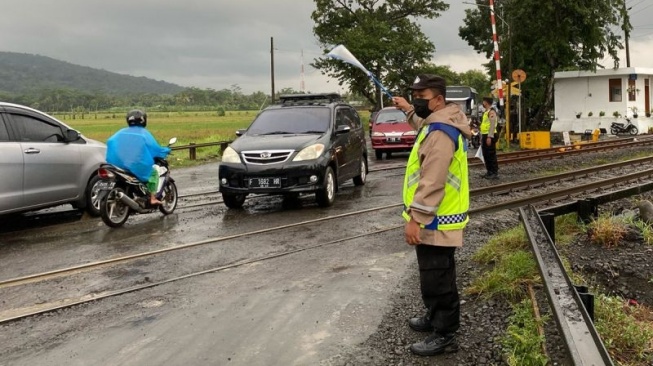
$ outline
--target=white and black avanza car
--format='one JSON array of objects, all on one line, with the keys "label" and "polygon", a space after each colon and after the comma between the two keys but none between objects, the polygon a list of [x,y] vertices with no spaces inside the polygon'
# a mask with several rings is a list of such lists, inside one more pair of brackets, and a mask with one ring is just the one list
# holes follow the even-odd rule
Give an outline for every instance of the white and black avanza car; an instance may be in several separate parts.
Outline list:
[{"label": "white and black avanza car", "polygon": [[299,94],[280,96],[280,103],[264,109],[246,130],[237,131],[238,138],[224,151],[219,170],[220,189],[225,203],[229,208],[240,208],[249,193],[264,194],[297,195],[301,193],[315,193],[318,205],[325,207],[333,204],[339,185],[352,178],[356,185],[364,185],[367,173],[367,155],[365,135],[358,113],[350,106],[342,101],[338,94]]}]

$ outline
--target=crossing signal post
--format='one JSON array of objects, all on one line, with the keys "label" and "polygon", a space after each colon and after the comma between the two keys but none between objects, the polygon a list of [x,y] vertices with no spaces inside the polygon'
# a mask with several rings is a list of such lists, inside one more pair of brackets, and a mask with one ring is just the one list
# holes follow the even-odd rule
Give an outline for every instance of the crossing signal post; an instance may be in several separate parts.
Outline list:
[{"label": "crossing signal post", "polygon": [[[508,142],[512,140],[510,129],[510,123],[518,123],[519,127],[518,130],[521,134],[521,83],[526,79],[526,75],[523,70],[517,69],[512,74],[513,78],[513,82],[506,82],[503,86],[503,95],[507,95],[505,108],[506,118],[506,138]],[[518,96],[518,121],[511,121],[511,96]],[[496,88],[493,82],[491,92],[494,97],[498,97],[499,93]]]},{"label": "crossing signal post", "polygon": [[517,69],[512,72],[512,79],[518,83],[519,91],[520,91],[518,97],[518,119],[519,127],[518,131],[519,133],[518,137],[519,136],[521,135],[522,124],[521,95],[521,83],[526,80],[526,74],[524,70],[520,69]]}]

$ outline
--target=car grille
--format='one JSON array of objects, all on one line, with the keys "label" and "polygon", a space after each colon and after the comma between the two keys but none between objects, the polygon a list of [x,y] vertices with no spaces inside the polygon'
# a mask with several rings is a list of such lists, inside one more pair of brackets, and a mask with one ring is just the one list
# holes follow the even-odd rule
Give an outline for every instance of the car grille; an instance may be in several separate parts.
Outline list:
[{"label": "car grille", "polygon": [[245,163],[250,164],[264,165],[269,164],[282,163],[289,159],[290,155],[295,151],[293,150],[261,150],[259,151],[248,151],[242,152],[242,157]]}]

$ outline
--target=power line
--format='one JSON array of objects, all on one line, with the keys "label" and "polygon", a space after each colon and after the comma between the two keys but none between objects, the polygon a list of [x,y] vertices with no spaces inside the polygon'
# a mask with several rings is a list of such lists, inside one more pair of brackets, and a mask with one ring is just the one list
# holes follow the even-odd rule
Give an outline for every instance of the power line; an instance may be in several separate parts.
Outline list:
[{"label": "power line", "polygon": [[651,35],[653,35],[653,32],[648,32],[650,33],[647,33],[631,37],[632,38],[639,38]]},{"label": "power line", "polygon": [[649,4],[649,5],[645,7],[638,10],[638,12],[640,12],[652,6],[653,6],[653,4]]},{"label": "power line", "polygon": [[630,5],[631,8],[633,8],[637,6],[646,0],[641,0],[635,4]]}]

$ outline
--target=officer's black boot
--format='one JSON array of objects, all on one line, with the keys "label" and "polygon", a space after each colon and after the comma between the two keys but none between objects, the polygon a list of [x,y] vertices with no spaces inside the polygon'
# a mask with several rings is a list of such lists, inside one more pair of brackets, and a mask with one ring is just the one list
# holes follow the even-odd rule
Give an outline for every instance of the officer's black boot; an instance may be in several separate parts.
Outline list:
[{"label": "officer's black boot", "polygon": [[435,332],[423,341],[413,344],[410,348],[413,353],[420,356],[434,356],[445,352],[449,353],[458,352],[458,344],[454,333],[442,335],[436,332]]},{"label": "officer's black boot", "polygon": [[421,332],[430,332],[434,331],[434,328],[429,318],[425,315],[426,316],[412,318],[409,320],[409,324],[410,328],[416,331]]}]

